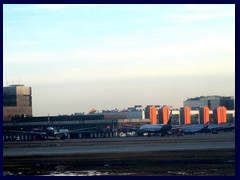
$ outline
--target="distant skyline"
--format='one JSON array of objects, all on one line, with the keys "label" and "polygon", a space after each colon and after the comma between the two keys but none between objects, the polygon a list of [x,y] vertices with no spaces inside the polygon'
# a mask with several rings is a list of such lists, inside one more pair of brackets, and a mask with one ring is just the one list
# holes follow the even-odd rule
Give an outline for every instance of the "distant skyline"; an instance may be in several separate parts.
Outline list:
[{"label": "distant skyline", "polygon": [[33,103],[33,116],[45,115],[72,114],[76,112],[88,112],[93,108],[99,110],[131,107],[137,104],[145,106],[149,104],[167,105],[178,108],[183,106],[183,101],[190,97],[214,95],[227,96],[235,96],[235,4],[161,4],[157,5],[133,4],[114,5],[100,4],[89,5],[85,4],[25,4],[3,4],[3,86],[20,83],[32,87]]}]

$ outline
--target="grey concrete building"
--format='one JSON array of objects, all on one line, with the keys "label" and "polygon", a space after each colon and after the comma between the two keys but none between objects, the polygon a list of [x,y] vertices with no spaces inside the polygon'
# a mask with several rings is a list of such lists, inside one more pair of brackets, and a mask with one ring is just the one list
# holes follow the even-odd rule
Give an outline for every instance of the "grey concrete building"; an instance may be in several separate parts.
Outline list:
[{"label": "grey concrete building", "polygon": [[235,109],[235,105],[234,98],[233,96],[199,96],[201,97],[189,98],[183,102],[183,106],[189,106],[192,110],[196,110],[200,108],[201,107],[207,106],[211,110],[213,110],[220,106],[222,106],[226,107],[227,110],[233,110]]}]

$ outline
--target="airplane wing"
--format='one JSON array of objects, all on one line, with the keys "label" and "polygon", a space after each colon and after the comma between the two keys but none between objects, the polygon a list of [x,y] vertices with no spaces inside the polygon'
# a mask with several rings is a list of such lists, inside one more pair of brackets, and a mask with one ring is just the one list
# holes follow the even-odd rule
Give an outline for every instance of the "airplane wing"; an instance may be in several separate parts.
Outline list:
[{"label": "airplane wing", "polygon": [[4,133],[13,133],[26,134],[35,134],[42,135],[46,135],[46,132],[42,132],[28,131],[19,131],[9,130],[5,130]]},{"label": "airplane wing", "polygon": [[206,132],[208,131],[208,124],[203,124],[205,125],[190,125],[182,126],[182,127],[181,129],[184,134],[193,134],[197,133]]},{"label": "airplane wing", "polygon": [[235,124],[209,124],[208,128],[212,133],[216,133],[220,131],[224,131],[231,130],[235,129]]},{"label": "airplane wing", "polygon": [[56,132],[53,134],[58,135],[71,133],[75,133],[82,132],[90,130],[95,130],[98,128],[94,127],[90,127],[92,128],[84,128],[71,130],[60,132]]},{"label": "airplane wing", "polygon": [[[17,131],[11,130],[7,130],[3,132],[8,133],[13,133],[28,134],[42,135],[46,135],[48,134],[47,131]],[[96,127],[92,127],[90,128],[85,128],[70,130],[65,131],[61,132],[53,132],[52,135],[60,135],[77,132],[82,132],[90,130],[96,130]]]},{"label": "airplane wing", "polygon": [[140,127],[140,131],[145,132],[154,133],[155,132],[159,132],[162,128],[164,125],[165,124],[159,124],[157,125],[144,125]]}]

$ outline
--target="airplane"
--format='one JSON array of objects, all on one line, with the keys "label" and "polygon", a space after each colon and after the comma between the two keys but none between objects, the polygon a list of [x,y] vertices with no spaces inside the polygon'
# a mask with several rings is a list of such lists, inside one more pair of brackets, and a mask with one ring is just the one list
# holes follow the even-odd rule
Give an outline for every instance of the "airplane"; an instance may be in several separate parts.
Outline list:
[{"label": "airplane", "polygon": [[137,134],[140,136],[143,136],[145,132],[146,133],[148,134],[148,135],[153,133],[154,134],[158,134],[158,133],[162,135],[160,136],[165,136],[169,131],[172,127],[171,121],[172,117],[172,110],[171,110],[167,124],[159,124],[153,125],[145,124],[147,125],[142,125],[138,131],[137,130]]},{"label": "airplane", "polygon": [[231,131],[235,129],[235,123],[225,123],[221,124],[209,124],[208,128],[209,130],[212,134],[216,134],[220,131]]},{"label": "airplane", "polygon": [[209,123],[205,123],[207,124],[202,124],[190,125],[186,125],[180,126],[180,129],[181,133],[186,134],[190,134],[201,133],[205,133],[209,132],[208,125],[209,127]]},{"label": "airplane", "polygon": [[73,133],[82,132],[89,130],[96,130],[96,127],[86,128],[70,130],[66,129],[58,131],[55,128],[51,127],[47,127],[46,129],[42,129],[36,128],[31,131],[17,131],[7,130],[3,132],[9,133],[13,133],[30,134],[34,136],[34,138],[39,140],[43,139],[43,136],[47,137],[48,140],[52,140],[52,139],[56,140],[60,139],[62,140],[67,138],[69,133]]}]

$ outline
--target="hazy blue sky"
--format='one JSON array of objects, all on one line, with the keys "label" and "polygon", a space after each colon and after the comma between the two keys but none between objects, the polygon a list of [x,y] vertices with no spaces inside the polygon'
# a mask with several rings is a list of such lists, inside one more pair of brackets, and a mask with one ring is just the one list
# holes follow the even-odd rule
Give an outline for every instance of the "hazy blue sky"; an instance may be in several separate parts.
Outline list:
[{"label": "hazy blue sky", "polygon": [[88,112],[92,107],[99,110],[117,108],[121,109],[137,104],[146,105],[151,104],[168,105],[177,108],[181,107],[185,98],[206,95],[235,95],[235,5],[189,5],[185,4],[179,5],[51,5],[12,5],[4,4],[3,12],[3,86],[20,83],[32,87],[33,101],[33,115],[45,115],[70,114],[76,112]]}]

